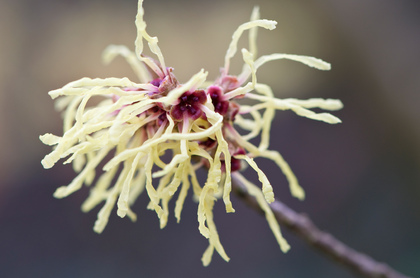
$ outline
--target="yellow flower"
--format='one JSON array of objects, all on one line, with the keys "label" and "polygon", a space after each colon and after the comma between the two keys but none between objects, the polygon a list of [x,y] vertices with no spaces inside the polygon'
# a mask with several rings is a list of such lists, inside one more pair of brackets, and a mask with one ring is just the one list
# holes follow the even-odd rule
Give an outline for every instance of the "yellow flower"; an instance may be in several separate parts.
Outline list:
[{"label": "yellow flower", "polygon": [[[55,146],[52,152],[41,161],[44,168],[51,168],[58,160],[67,158],[64,163],[71,163],[78,174],[69,185],[58,188],[54,194],[55,198],[63,198],[80,189],[84,183],[88,186],[94,183],[89,196],[82,206],[82,210],[86,212],[105,201],[94,226],[94,232],[101,233],[107,224],[110,214],[116,203],[118,215],[136,221],[136,215],[130,208],[145,189],[150,199],[148,208],[155,211],[160,220],[161,229],[166,226],[169,213],[168,205],[175,193],[179,192],[175,205],[175,216],[179,223],[184,202],[190,187],[198,204],[199,232],[209,240],[209,246],[202,256],[203,265],[208,265],[215,249],[226,262],[228,257],[220,241],[213,219],[213,207],[216,200],[223,199],[227,212],[235,212],[230,200],[231,184],[231,175],[235,175],[257,199],[278,242],[282,251],[286,252],[290,247],[280,232],[280,228],[268,205],[274,198],[273,189],[267,177],[254,161],[256,157],[268,158],[276,163],[288,179],[292,196],[304,199],[304,193],[287,163],[277,151],[269,150],[270,129],[275,110],[291,110],[301,116],[329,123],[340,123],[339,119],[328,113],[315,113],[309,109],[337,110],[343,107],[339,100],[325,99],[312,99],[304,100],[275,98],[269,86],[257,82],[256,70],[270,60],[287,59],[297,61],[321,70],[331,69],[329,64],[313,57],[284,54],[271,54],[255,59],[257,28],[274,29],[277,22],[259,18],[259,11],[255,7],[250,21],[241,25],[234,33],[225,58],[225,64],[220,77],[214,82],[206,82],[207,72],[201,70],[184,84],[178,82],[171,68],[166,66],[156,37],[151,37],[146,31],[146,24],[143,19],[144,11],[140,0],[136,19],[137,35],[134,53],[124,46],[111,45],[104,51],[104,61],[109,62],[117,55],[124,56],[137,75],[140,83],[136,83],[126,78],[114,78],[98,79],[83,78],[48,93],[53,99],[60,97],[56,102],[57,109],[64,111],[64,132],[62,137],[47,133],[39,137],[44,144]],[[229,74],[230,59],[237,53],[237,43],[242,33],[249,29],[249,50],[241,49],[244,65],[242,72],[237,76]],[[256,186],[243,178],[239,172],[247,163],[258,175],[262,188]],[[204,186],[198,182],[195,171],[203,167],[208,173]],[[144,39],[158,60],[142,55]],[[252,105],[240,105],[237,101],[245,97],[256,102]],[[96,169],[103,160],[107,160],[100,176],[96,179]],[[102,99],[97,105],[87,106],[90,99],[98,97]],[[248,141],[257,136],[261,137],[259,145],[253,145]],[[250,132],[245,135],[236,132],[235,125]],[[163,156],[170,153],[171,161],[165,162]],[[159,182],[156,188],[151,181],[158,178]]]}]

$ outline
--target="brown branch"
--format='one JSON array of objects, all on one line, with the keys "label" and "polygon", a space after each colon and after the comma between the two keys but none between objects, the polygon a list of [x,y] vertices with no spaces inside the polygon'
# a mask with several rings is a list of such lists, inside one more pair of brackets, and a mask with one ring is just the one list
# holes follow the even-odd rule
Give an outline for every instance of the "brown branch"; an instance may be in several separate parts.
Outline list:
[{"label": "brown branch", "polygon": [[[408,277],[396,271],[384,263],[377,262],[372,258],[362,253],[356,251],[338,240],[328,233],[322,231],[314,225],[314,224],[307,216],[294,211],[276,199],[270,206],[277,220],[281,226],[286,227],[307,242],[311,246],[320,251],[337,262],[340,263],[352,271],[364,277],[379,278],[408,278]],[[232,188],[234,192],[250,206],[260,212],[263,213],[257,201],[253,196],[249,195],[244,185],[232,174]]]}]

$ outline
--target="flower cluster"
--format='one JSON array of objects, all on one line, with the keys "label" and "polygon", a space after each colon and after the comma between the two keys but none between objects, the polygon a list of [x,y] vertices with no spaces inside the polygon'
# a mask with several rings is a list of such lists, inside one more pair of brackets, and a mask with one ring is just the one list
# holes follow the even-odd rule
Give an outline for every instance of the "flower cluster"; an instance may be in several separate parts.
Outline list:
[{"label": "flower cluster", "polygon": [[[213,207],[216,200],[222,199],[227,212],[235,212],[230,199],[232,174],[242,181],[251,195],[256,197],[282,250],[286,252],[289,248],[268,205],[274,198],[273,189],[267,177],[254,161],[257,156],[273,160],[287,177],[292,195],[300,199],[304,199],[304,192],[287,163],[277,151],[269,150],[270,128],[276,110],[291,110],[301,116],[329,123],[340,123],[339,119],[328,113],[315,113],[309,109],[337,110],[343,106],[339,100],[325,99],[312,99],[304,100],[275,98],[269,86],[257,82],[256,70],[268,61],[286,59],[297,61],[321,70],[329,70],[330,64],[312,57],[286,54],[273,54],[255,58],[257,28],[274,29],[277,22],[259,18],[258,8],[254,9],[250,21],[240,26],[234,33],[225,58],[225,64],[218,79],[213,82],[206,82],[207,71],[201,70],[185,83],[179,83],[170,67],[166,66],[157,38],[148,35],[143,17],[142,0],[140,0],[136,19],[137,35],[134,53],[124,46],[111,45],[104,51],[104,61],[109,62],[118,55],[123,56],[132,67],[141,82],[136,83],[126,78],[82,79],[70,83],[59,89],[48,92],[53,99],[60,97],[56,103],[57,109],[64,111],[64,132],[62,136],[47,134],[40,136],[42,143],[56,147],[42,161],[43,168],[50,168],[61,159],[65,159],[64,164],[71,163],[78,174],[69,185],[58,188],[54,194],[55,198],[63,198],[80,189],[84,183],[88,186],[94,183],[89,196],[82,206],[82,210],[86,212],[105,201],[93,229],[100,234],[107,224],[111,212],[116,205],[118,215],[136,221],[136,214],[130,209],[138,197],[145,189],[150,199],[148,208],[156,212],[162,229],[167,223],[169,213],[168,204],[176,196],[174,216],[180,221],[183,205],[190,188],[198,204],[197,214],[200,232],[210,243],[202,258],[203,264],[208,265],[215,249],[226,262],[228,257],[220,241],[213,219]],[[244,65],[242,72],[237,76],[229,74],[230,59],[236,54],[238,40],[245,30],[249,30],[250,49],[241,49]],[[258,175],[262,187],[249,183],[239,172],[247,163]],[[143,40],[147,41],[152,53],[156,55],[157,61],[143,54]],[[207,177],[203,185],[196,178],[196,169],[206,169]],[[237,101],[244,98],[254,100],[254,105],[240,105]],[[98,97],[102,99],[97,105],[87,105],[90,100]],[[250,139],[260,136],[259,145],[250,144]],[[101,162],[105,163],[99,177],[96,169]],[[250,132],[242,136],[234,127]],[[164,159],[164,154],[171,155],[170,160]],[[159,179],[157,187],[152,181]]]}]

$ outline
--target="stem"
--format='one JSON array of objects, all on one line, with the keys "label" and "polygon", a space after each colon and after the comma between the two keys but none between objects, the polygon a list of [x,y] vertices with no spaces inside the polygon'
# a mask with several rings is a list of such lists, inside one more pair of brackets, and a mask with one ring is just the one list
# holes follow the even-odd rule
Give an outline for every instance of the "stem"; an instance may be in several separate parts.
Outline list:
[{"label": "stem", "polygon": [[[393,269],[385,263],[381,263],[376,261],[372,258],[362,253],[356,251],[338,240],[332,235],[317,228],[311,220],[305,215],[296,212],[276,199],[270,206],[279,224],[286,227],[308,243],[311,246],[320,251],[335,261],[343,265],[352,271],[363,277],[378,278],[410,278]],[[261,213],[263,213],[256,200],[253,196],[249,195],[244,186],[235,175],[232,175],[232,190],[251,207]]]}]

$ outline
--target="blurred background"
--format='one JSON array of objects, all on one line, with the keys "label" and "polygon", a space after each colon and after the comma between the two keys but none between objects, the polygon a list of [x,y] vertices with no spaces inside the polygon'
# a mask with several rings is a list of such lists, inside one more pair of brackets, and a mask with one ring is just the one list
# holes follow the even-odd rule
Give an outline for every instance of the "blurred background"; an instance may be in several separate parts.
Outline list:
[{"label": "blurred background", "polygon": [[[306,200],[301,202],[290,197],[285,179],[271,162],[263,160],[257,161],[274,185],[276,196],[295,210],[309,215],[318,226],[354,248],[390,265],[408,276],[420,277],[420,108],[420,2],[413,0],[318,0],[174,1],[146,0],[145,7],[149,34],[158,36],[167,63],[182,83],[202,68],[209,70],[209,80],[217,77],[233,32],[242,23],[247,21],[254,5],[260,5],[261,17],[278,21],[277,30],[259,30],[259,55],[277,52],[315,56],[331,63],[332,71],[318,71],[295,62],[280,61],[268,63],[258,71],[259,82],[270,84],[278,98],[337,98],[344,102],[344,110],[333,113],[342,119],[342,124],[330,125],[299,117],[290,112],[278,112],[273,124],[271,148],[280,151],[291,166],[308,194]],[[102,235],[95,234],[92,229],[99,208],[85,215],[79,208],[88,193],[87,187],[62,200],[53,199],[52,194],[58,186],[68,184],[74,176],[72,169],[58,164],[52,170],[44,170],[39,162],[51,149],[39,141],[38,136],[48,132],[61,135],[61,118],[47,92],[82,77],[127,77],[136,80],[130,68],[121,57],[106,67],[101,62],[101,53],[108,44],[123,44],[133,49],[136,32],[134,21],[137,10],[137,0],[37,0],[1,0],[0,8],[0,277],[308,277],[357,277],[309,247],[293,234],[283,231],[292,248],[287,255],[281,252],[264,218],[233,197],[236,214],[225,214],[222,202],[217,202],[215,216],[221,240],[232,261],[226,263],[216,253],[209,268],[203,267],[200,260],[208,241],[199,234],[195,203],[188,198],[179,225],[171,217],[166,229],[160,230],[156,213],[146,210],[147,196],[142,195],[133,209],[139,217],[135,224],[114,214]],[[231,73],[239,72],[241,59],[237,56]],[[257,182],[256,174],[249,172],[249,179]],[[245,35],[240,46],[247,46]]]}]

